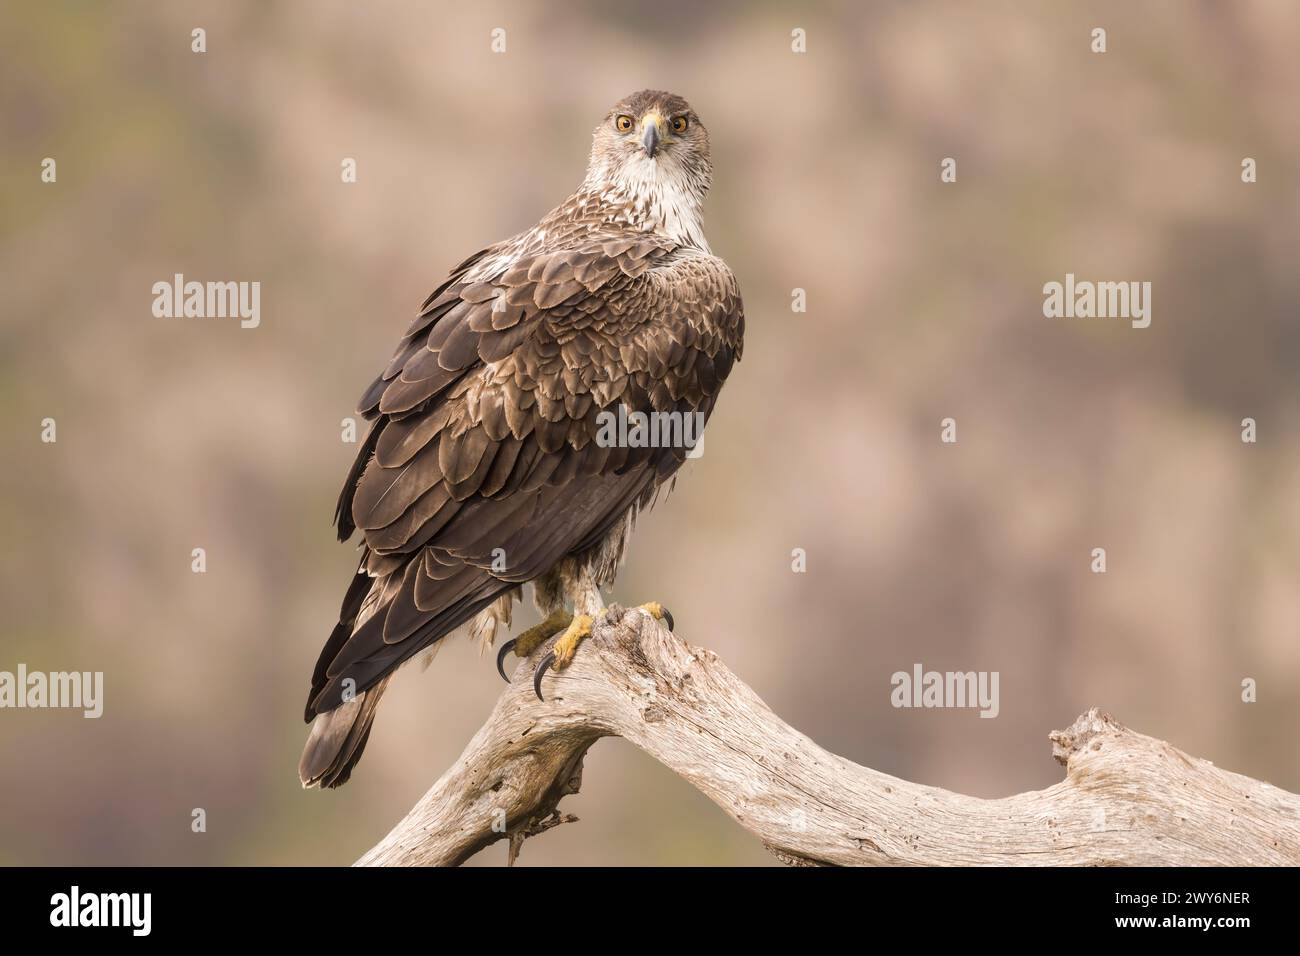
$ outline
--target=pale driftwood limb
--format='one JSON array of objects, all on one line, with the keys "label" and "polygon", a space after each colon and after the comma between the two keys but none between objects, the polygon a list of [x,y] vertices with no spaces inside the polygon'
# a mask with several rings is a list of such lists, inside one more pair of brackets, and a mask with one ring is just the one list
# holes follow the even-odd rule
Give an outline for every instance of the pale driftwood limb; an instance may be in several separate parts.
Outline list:
[{"label": "pale driftwood limb", "polygon": [[565,671],[544,679],[545,704],[534,697],[530,677],[541,651],[517,667],[512,683],[459,759],[402,820],[358,865],[456,865],[497,840],[509,838],[511,862],[525,838],[570,820],[556,808],[563,796],[578,791],[585,752],[601,736],[622,736],[701,790],[784,862],[803,865],[1300,865],[1300,797],[1189,756],[1168,744],[1131,731],[1094,709],[1051,737],[1056,759],[1067,767],[1066,779],[1044,790],[985,800],[897,779],[830,754],[782,721],[710,651],[688,646],[641,611],[613,608]]}]

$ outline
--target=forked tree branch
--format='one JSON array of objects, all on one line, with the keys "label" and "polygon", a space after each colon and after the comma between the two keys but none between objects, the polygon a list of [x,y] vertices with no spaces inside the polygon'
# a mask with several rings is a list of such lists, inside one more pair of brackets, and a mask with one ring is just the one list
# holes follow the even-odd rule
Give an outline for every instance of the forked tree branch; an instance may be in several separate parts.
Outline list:
[{"label": "forked tree branch", "polygon": [[1300,796],[1188,756],[1171,745],[1131,731],[1094,709],[1051,737],[1055,758],[1067,768],[1065,780],[1043,790],[996,799],[975,798],[897,779],[830,754],[781,720],[711,652],[689,646],[641,611],[612,608],[566,670],[545,678],[546,703],[535,699],[529,677],[541,651],[520,665],[489,718],[457,761],[382,841],[360,859],[357,865],[457,865],[495,841],[509,838],[512,863],[524,839],[574,818],[560,814],[559,800],[579,789],[584,755],[603,736],[622,736],[698,788],[785,863],[807,865],[1300,865]]}]

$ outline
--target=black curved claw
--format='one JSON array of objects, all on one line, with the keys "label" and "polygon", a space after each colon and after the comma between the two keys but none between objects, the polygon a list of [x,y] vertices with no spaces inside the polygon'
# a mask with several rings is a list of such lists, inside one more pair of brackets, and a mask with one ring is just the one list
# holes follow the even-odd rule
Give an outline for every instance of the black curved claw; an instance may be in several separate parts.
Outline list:
[{"label": "black curved claw", "polygon": [[534,690],[539,700],[545,700],[541,692],[541,682],[543,677],[555,660],[555,656],[553,652],[549,652],[537,667],[534,676]]},{"label": "black curved claw", "polygon": [[663,618],[670,632],[675,630],[673,617],[669,610],[661,605],[661,609],[663,614]]},{"label": "black curved claw", "polygon": [[516,644],[516,639],[511,639],[503,644],[498,653],[496,662],[498,671],[502,678],[509,684],[510,680],[504,669],[503,662],[506,655],[513,650]]}]

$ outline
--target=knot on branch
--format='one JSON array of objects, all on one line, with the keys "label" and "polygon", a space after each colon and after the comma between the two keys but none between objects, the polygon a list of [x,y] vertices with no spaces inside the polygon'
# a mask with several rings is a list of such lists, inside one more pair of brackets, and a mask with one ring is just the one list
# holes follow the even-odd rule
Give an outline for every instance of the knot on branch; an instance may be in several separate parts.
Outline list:
[{"label": "knot on branch", "polygon": [[1113,719],[1110,715],[1094,707],[1078,717],[1070,727],[1063,731],[1054,731],[1048,736],[1053,745],[1053,758],[1068,769],[1070,758],[1087,750],[1101,750],[1104,737],[1116,737],[1128,731],[1126,727]]}]

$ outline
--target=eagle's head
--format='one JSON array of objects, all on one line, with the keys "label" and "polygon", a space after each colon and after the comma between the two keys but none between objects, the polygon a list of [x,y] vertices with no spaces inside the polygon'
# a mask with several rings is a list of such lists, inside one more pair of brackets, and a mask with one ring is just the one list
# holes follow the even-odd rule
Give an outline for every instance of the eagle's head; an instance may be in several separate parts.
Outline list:
[{"label": "eagle's head", "polygon": [[667,202],[692,206],[697,214],[711,181],[708,132],[686,99],[668,92],[645,90],[633,94],[618,102],[595,129],[586,185],[595,188],[617,187],[631,197],[657,206]]}]

